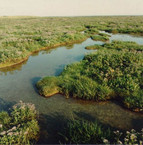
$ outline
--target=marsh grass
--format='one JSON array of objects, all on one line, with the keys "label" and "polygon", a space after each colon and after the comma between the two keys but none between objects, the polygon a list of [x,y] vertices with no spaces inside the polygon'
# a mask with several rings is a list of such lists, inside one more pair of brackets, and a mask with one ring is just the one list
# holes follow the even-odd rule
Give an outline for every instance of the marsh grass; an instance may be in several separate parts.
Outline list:
[{"label": "marsh grass", "polygon": [[90,39],[97,41],[108,41],[109,39],[109,37],[107,36],[95,35],[94,35],[90,37],[92,38]]},{"label": "marsh grass", "polygon": [[133,129],[130,131],[123,132],[118,130],[114,130],[113,128],[106,127],[100,123],[96,121],[97,122],[90,122],[86,120],[77,120],[73,119],[73,120],[68,121],[63,130],[59,133],[61,136],[61,141],[62,143],[75,144],[142,144],[143,142],[143,128],[142,130],[138,132]]},{"label": "marsh grass", "polygon": [[[59,87],[60,93],[64,94],[67,97],[71,96],[72,97],[87,100],[103,101],[109,99],[118,99],[123,103],[125,107],[129,108],[135,111],[143,111],[143,93],[142,89],[143,85],[142,81],[143,75],[143,46],[137,44],[133,42],[126,42],[114,41],[111,43],[105,43],[98,51],[91,54],[85,56],[83,60],[78,63],[68,65],[57,79],[59,79],[59,82],[55,84],[55,87]],[[44,79],[37,83],[42,91],[45,92],[44,87],[47,86],[51,87],[50,83],[48,83],[52,80],[47,78],[46,80]],[[55,77],[52,78],[55,79]]]},{"label": "marsh grass", "polygon": [[62,141],[65,143],[80,144],[88,144],[103,143],[103,138],[111,138],[112,134],[110,129],[108,128],[105,129],[102,125],[97,122],[91,122],[83,120],[77,120],[73,119],[73,120],[68,121],[65,127],[61,133],[60,133]]},{"label": "marsh grass", "polygon": [[86,46],[85,49],[92,50],[104,48],[102,46],[98,45],[92,45],[90,46]]},{"label": "marsh grass", "polygon": [[93,34],[91,35],[99,34],[99,30],[96,28],[91,28],[93,27],[89,28],[84,31],[87,36]]},{"label": "marsh grass", "polygon": [[8,112],[4,111],[0,112],[0,144],[30,144],[34,143],[38,140],[39,136],[39,127],[37,119],[37,113],[33,104],[28,103],[26,104],[22,102],[19,103],[13,106],[13,108]]},{"label": "marsh grass", "polygon": [[59,88],[60,79],[56,77],[48,77],[44,78],[41,82],[40,80],[36,85],[38,89],[40,94],[48,97],[58,93],[60,92],[60,86]]},{"label": "marsh grass", "polygon": [[[60,18],[56,17],[49,17],[51,18],[43,17],[0,17],[0,68],[13,65],[14,64],[19,63],[29,57],[33,52],[58,46],[78,42],[84,40],[92,35],[93,39],[105,41],[108,40],[107,36],[99,33],[100,30],[110,32],[119,33],[123,33],[136,34],[143,35],[143,28],[142,26],[143,20],[141,16],[139,17],[69,17],[71,18],[65,17]],[[100,36],[94,36],[95,34]],[[81,33],[83,31],[86,33]]]}]

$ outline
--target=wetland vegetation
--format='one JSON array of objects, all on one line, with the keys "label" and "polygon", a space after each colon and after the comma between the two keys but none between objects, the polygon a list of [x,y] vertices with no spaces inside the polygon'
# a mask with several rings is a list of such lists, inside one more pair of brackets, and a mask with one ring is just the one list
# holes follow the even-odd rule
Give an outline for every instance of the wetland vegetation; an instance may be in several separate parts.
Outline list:
[{"label": "wetland vegetation", "polygon": [[128,42],[114,41],[111,43],[105,43],[98,51],[88,55],[86,55],[82,61],[66,66],[64,70],[59,77],[47,77],[43,79],[37,83],[37,87],[41,95],[48,96],[52,95],[56,93],[62,93],[67,97],[71,96],[75,98],[83,99],[87,100],[104,101],[110,99],[118,99],[123,103],[125,107],[129,108],[135,111],[143,111],[143,90],[142,92],[143,86],[143,57],[143,46],[137,44],[133,42]]},{"label": "wetland vegetation", "polygon": [[[136,17],[69,17],[71,18],[65,17],[60,17],[62,18],[54,17],[49,18],[45,17],[0,17],[0,68],[13,65],[19,63],[28,58],[29,55],[33,52],[61,45],[65,45],[70,43],[79,42],[84,40],[94,34],[99,34],[99,30],[115,33],[125,33],[141,35],[143,34],[143,25],[142,27],[143,20],[141,16]],[[107,36],[99,36],[95,39],[107,40]],[[85,33],[80,33],[80,32],[85,30]],[[93,40],[96,36],[92,36]]]},{"label": "wetland vegetation", "polygon": [[38,142],[39,134],[39,127],[37,119],[37,113],[33,104],[20,102],[19,103],[14,105],[11,109],[10,112],[4,111],[0,112],[0,144],[28,144],[35,143],[37,140]]},{"label": "wetland vegetation", "polygon": [[[38,81],[36,85],[40,94],[47,97],[51,96],[58,93],[63,94],[67,98],[71,97],[83,100],[98,101],[96,102],[111,100],[116,100],[122,103],[123,106],[133,111],[143,113],[143,46],[133,42],[113,41],[109,43],[110,35],[101,32],[103,31],[113,33],[124,33],[139,36],[143,35],[143,16],[133,17],[128,17],[60,17],[0,17],[0,68],[10,66],[21,62],[28,58],[33,53],[41,50],[82,41],[88,38],[90,38],[95,41],[104,41],[104,43],[100,45],[94,44],[96,45],[86,46],[86,49],[98,50],[84,56],[83,60],[66,66],[61,74],[57,76],[51,76],[45,77]],[[55,130],[59,140],[58,141],[62,143],[77,143],[122,144],[142,144],[143,138],[143,131],[135,131],[133,128],[130,132],[123,130],[119,131],[112,127],[108,127],[104,124],[97,121],[92,122],[87,120],[71,119],[67,119],[63,127],[59,131]],[[34,106],[31,104],[26,104],[21,102],[13,107],[9,112],[4,111],[0,113],[0,144],[28,144],[35,143],[40,138],[40,131],[38,123],[37,113]]]},{"label": "wetland vegetation", "polygon": [[80,144],[119,144],[142,144],[143,142],[143,136],[142,138],[143,133],[143,129],[140,131],[139,132],[133,129],[130,131],[124,132],[117,130],[112,129],[114,128],[109,128],[102,124],[97,122],[93,122],[85,120],[78,120],[75,119],[67,121],[67,122],[63,130],[59,133],[62,137],[60,138],[62,139],[61,142],[73,144],[77,143]]}]

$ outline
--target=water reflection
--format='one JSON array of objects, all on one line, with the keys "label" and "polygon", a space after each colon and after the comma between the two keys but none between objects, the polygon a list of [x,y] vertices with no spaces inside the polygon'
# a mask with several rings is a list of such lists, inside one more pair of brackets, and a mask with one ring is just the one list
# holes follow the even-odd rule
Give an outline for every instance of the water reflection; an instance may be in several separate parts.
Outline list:
[{"label": "water reflection", "polygon": [[4,74],[5,75],[9,74],[13,75],[16,71],[21,71],[24,64],[25,65],[26,65],[28,60],[25,61],[21,63],[10,67],[2,68],[0,70],[0,75]]}]

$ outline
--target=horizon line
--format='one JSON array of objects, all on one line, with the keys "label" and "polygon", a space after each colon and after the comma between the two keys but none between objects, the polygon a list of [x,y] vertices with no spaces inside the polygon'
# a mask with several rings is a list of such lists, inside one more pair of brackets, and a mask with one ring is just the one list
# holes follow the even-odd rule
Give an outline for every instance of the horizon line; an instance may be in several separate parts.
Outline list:
[{"label": "horizon line", "polygon": [[120,15],[114,14],[116,15],[75,15],[71,16],[73,15],[65,16],[60,15],[62,16],[46,16],[42,15],[44,16],[32,15],[1,15],[0,17],[101,17],[104,16],[102,17],[106,16],[108,17],[109,16],[143,16],[143,14],[140,14],[136,15],[138,14],[130,15],[123,15],[125,14]]}]

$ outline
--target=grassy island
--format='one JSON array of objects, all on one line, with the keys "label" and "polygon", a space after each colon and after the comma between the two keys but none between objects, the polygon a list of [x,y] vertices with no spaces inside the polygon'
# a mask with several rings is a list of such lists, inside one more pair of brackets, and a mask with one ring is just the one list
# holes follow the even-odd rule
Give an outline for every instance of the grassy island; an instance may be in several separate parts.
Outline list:
[{"label": "grassy island", "polygon": [[104,33],[100,33],[97,35],[92,35],[91,38],[92,39],[96,41],[109,41],[109,39],[110,35]]},{"label": "grassy island", "polygon": [[64,70],[59,77],[48,77],[44,78],[37,83],[37,87],[40,94],[47,97],[52,95],[56,93],[61,93],[68,97],[70,96],[76,98],[87,100],[104,101],[110,99],[118,99],[123,103],[125,107],[129,108],[135,111],[143,111],[143,46],[137,44],[133,42],[128,42],[114,41],[111,43],[106,43],[98,49],[98,51],[88,55],[84,57],[83,61],[66,66]]}]

